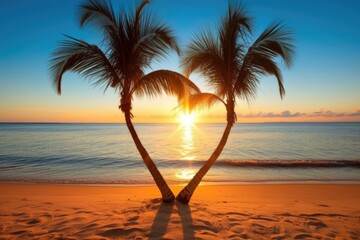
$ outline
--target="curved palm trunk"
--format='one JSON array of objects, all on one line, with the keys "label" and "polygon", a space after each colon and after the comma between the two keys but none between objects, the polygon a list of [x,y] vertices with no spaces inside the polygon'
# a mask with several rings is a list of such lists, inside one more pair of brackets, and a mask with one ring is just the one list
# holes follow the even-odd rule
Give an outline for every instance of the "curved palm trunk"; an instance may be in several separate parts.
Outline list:
[{"label": "curved palm trunk", "polygon": [[162,195],[162,201],[165,202],[173,202],[175,199],[175,197],[171,190],[164,179],[146,150],[142,144],[132,123],[131,119],[131,115],[130,111],[125,111],[125,117],[126,123],[131,135],[138,150],[144,162],[151,174]]},{"label": "curved palm trunk", "polygon": [[177,195],[176,200],[186,204],[189,202],[195,190],[203,178],[211,167],[215,162],[221,153],[226,143],[232,127],[233,123],[228,121],[227,125],[225,129],[222,137],[217,147],[211,156],[196,174],[192,179],[181,192]]}]

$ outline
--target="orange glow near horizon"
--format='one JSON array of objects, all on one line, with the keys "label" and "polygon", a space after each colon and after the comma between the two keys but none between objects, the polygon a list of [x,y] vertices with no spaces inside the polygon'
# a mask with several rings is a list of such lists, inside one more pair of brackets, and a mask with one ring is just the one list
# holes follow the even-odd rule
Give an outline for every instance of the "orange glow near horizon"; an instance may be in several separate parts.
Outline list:
[{"label": "orange glow near horizon", "polygon": [[[100,108],[93,108],[88,106],[81,108],[64,108],[49,108],[23,107],[18,109],[14,107],[0,107],[0,122],[53,122],[76,123],[125,123],[124,115],[117,109],[111,105]],[[204,111],[193,113],[189,115],[184,113],[176,113],[172,111],[173,105],[165,109],[145,107],[140,106],[135,109],[133,123],[179,123],[185,126],[192,126],[196,123],[226,123],[226,114],[223,109],[212,109],[208,111]],[[240,116],[248,113],[237,110],[238,116],[237,123],[250,123],[273,122],[360,122],[360,116],[345,114],[342,116],[310,116],[311,112],[305,116],[287,117],[246,117]],[[350,110],[348,113],[352,113]]]}]

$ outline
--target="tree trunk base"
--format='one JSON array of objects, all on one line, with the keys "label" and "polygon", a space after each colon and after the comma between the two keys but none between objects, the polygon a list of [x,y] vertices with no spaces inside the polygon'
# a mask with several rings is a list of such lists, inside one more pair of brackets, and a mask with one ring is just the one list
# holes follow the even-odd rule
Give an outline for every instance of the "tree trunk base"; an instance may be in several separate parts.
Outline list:
[{"label": "tree trunk base", "polygon": [[187,204],[189,203],[191,196],[190,196],[183,191],[182,191],[177,195],[176,200],[182,203]]},{"label": "tree trunk base", "polygon": [[166,197],[162,197],[162,202],[165,203],[173,203],[175,200],[175,196],[171,193],[172,194]]}]

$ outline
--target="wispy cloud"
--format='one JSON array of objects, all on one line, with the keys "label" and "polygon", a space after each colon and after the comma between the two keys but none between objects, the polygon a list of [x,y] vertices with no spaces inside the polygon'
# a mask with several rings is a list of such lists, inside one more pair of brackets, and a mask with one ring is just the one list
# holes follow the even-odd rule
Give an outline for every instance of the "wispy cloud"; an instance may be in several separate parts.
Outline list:
[{"label": "wispy cloud", "polygon": [[286,110],[279,113],[273,112],[263,112],[244,114],[238,114],[238,117],[243,118],[283,118],[304,117],[360,117],[360,107],[350,112],[334,112],[330,110],[322,109],[311,113],[293,112],[289,111],[291,110]]},{"label": "wispy cloud", "polygon": [[254,114],[252,113],[244,115],[243,114],[239,114],[239,117],[246,118],[271,118],[288,117],[295,117],[306,116],[306,113],[302,113],[298,112],[292,113],[291,111],[287,110],[286,110],[279,113],[269,112],[265,113],[261,112]]},{"label": "wispy cloud", "polygon": [[360,107],[356,109],[354,109],[350,114],[349,112],[348,116],[360,116]]},{"label": "wispy cloud", "polygon": [[358,109],[355,109],[351,112],[334,112],[330,110],[326,110],[322,109],[318,111],[314,112],[310,114],[307,115],[310,117],[315,117],[319,116],[326,117],[356,117],[360,116],[360,108],[356,108]]},{"label": "wispy cloud", "polygon": [[[266,118],[266,121],[360,121],[360,106],[351,111],[347,112],[338,112],[326,109],[321,109],[317,111],[309,112],[293,112],[289,110],[285,110],[280,112],[258,112],[245,114],[241,112],[241,108],[236,111],[238,119],[242,118],[245,121],[264,121]],[[226,121],[226,113],[217,114],[215,113],[207,113],[200,112],[201,119],[217,121]]]}]

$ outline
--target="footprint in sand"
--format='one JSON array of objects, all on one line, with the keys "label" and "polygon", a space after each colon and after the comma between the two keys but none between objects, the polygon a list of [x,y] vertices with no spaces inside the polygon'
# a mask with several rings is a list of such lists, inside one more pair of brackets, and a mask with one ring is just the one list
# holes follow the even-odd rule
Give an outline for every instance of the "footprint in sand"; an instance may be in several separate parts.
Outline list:
[{"label": "footprint in sand", "polygon": [[313,239],[312,235],[306,233],[302,233],[297,235],[293,238],[296,240],[307,239]]},{"label": "footprint in sand", "polygon": [[29,225],[33,225],[41,222],[40,219],[36,218],[32,219],[31,219],[27,221],[28,226]]},{"label": "footprint in sand", "polygon": [[48,214],[44,214],[34,218],[28,219],[27,218],[26,223],[30,228],[34,227],[42,229],[47,228],[50,223],[51,225],[52,219],[52,215]]},{"label": "footprint in sand", "polygon": [[323,228],[327,227],[327,225],[323,222],[320,220],[315,218],[311,218],[310,220],[305,223],[308,229],[312,230],[310,231],[315,231],[320,229]]},{"label": "footprint in sand", "polygon": [[325,207],[331,207],[329,205],[323,204],[319,204],[316,206]]},{"label": "footprint in sand", "polygon": [[140,217],[139,216],[135,216],[130,218],[129,218],[125,224],[124,222],[124,226],[126,226],[137,225],[138,224],[137,221]]}]

